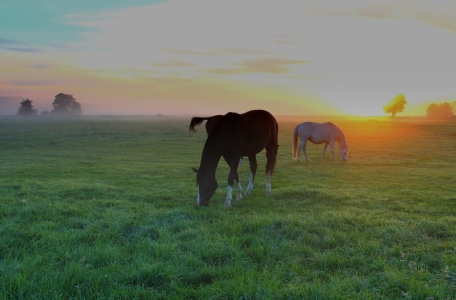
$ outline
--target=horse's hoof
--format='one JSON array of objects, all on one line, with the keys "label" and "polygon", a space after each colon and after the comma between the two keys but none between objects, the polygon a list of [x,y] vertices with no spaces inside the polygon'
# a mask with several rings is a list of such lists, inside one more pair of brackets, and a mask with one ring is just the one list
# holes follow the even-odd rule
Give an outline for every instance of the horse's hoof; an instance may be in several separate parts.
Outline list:
[{"label": "horse's hoof", "polygon": [[266,196],[270,196],[271,194],[270,190],[269,192],[266,192]]},{"label": "horse's hoof", "polygon": [[242,196],[237,196],[236,199],[238,201],[240,201],[242,198]]},{"label": "horse's hoof", "polygon": [[251,191],[249,190],[248,189],[245,193],[245,195],[250,195]]},{"label": "horse's hoof", "polygon": [[231,206],[229,202],[228,205],[226,202],[224,205],[225,209],[226,208]]}]

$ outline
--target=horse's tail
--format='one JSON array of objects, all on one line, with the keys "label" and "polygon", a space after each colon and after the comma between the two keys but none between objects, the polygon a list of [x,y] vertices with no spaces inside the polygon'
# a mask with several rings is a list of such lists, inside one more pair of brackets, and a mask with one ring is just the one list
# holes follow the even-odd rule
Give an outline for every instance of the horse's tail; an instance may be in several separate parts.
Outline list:
[{"label": "horse's tail", "polygon": [[197,126],[201,124],[204,120],[208,120],[210,118],[198,117],[193,117],[191,120],[189,127],[189,131],[195,133],[196,133],[195,125],[196,126]]},{"label": "horse's tail", "polygon": [[266,147],[266,154],[267,160],[265,174],[273,175],[276,163],[279,145],[278,144],[278,130],[279,132],[277,121],[273,118],[274,123],[273,130],[273,134],[270,141]]},{"label": "horse's tail", "polygon": [[297,125],[294,130],[293,135],[292,153],[292,158],[295,160],[297,158],[298,138],[298,129],[300,125]]}]

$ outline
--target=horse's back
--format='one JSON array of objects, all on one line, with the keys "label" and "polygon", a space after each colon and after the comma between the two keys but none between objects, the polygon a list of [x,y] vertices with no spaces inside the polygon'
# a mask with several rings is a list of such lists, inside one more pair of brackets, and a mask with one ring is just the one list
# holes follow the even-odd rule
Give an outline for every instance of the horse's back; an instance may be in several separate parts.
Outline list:
[{"label": "horse's back", "polygon": [[265,132],[271,135],[277,135],[278,128],[278,124],[276,120],[272,114],[267,111],[261,110],[253,110],[247,112],[241,115],[245,118],[248,125],[248,128],[252,134],[256,134]]},{"label": "horse's back", "polygon": [[221,116],[213,126],[212,131],[217,135],[221,135],[223,139],[227,136],[237,135],[241,135],[245,133],[247,125],[247,123],[241,115],[233,112],[230,112],[222,116]]},{"label": "horse's back", "polygon": [[245,145],[247,150],[256,154],[266,147],[268,144],[273,145],[278,145],[278,124],[276,120],[272,114],[267,111],[263,110],[253,110],[247,112],[242,115],[246,121],[248,126],[247,128]]},{"label": "horse's back", "polygon": [[309,140],[313,143],[321,143],[336,139],[339,133],[337,126],[330,122],[321,123],[309,122],[305,122],[300,124],[298,128],[298,133],[301,139]]}]

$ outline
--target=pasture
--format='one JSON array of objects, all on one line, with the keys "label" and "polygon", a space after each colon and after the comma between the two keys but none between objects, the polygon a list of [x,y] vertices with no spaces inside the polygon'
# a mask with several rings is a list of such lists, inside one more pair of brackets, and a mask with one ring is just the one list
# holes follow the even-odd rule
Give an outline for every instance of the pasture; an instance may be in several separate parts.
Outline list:
[{"label": "pasture", "polygon": [[[189,118],[106,118],[84,117],[76,120],[25,120],[14,118],[0,118],[0,299],[456,299],[456,122],[432,123],[417,119],[361,118],[355,119],[303,117],[279,117],[279,148],[275,173],[271,178],[272,196],[266,197],[264,170],[266,158],[263,152],[258,155],[258,172],[252,194],[239,201],[233,200],[229,208],[223,208],[227,189],[228,165],[221,159],[217,172],[218,188],[207,207],[196,206],[197,187],[192,167],[198,167],[206,136],[204,125],[197,127],[197,134],[188,134]],[[306,144],[310,162],[291,160],[292,133],[294,126],[305,121],[331,121],[343,130],[349,146],[349,160],[332,162],[329,150],[323,163],[320,159],[323,145]],[[246,188],[249,176],[248,159],[239,170],[242,186]]]}]

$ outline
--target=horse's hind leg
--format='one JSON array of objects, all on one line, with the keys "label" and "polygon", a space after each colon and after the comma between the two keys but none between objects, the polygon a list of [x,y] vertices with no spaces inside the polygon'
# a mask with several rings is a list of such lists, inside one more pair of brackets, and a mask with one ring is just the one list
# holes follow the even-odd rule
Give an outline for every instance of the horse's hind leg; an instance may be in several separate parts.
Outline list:
[{"label": "horse's hind leg", "polygon": [[330,143],[326,142],[325,143],[323,151],[321,160],[324,161],[324,159],[325,153],[329,144]]},{"label": "horse's hind leg", "polygon": [[266,190],[266,196],[272,195],[271,194],[271,189],[270,176],[271,172],[269,171],[267,174]]},{"label": "horse's hind leg", "polygon": [[302,139],[299,147],[298,150],[298,162],[300,162],[300,155],[301,151],[303,151],[307,162],[309,161],[306,151],[306,145],[307,141],[308,140],[304,139],[303,140]]},{"label": "horse's hind leg", "polygon": [[275,143],[266,147],[266,152],[267,160],[265,173],[267,177],[266,190],[266,196],[269,196],[271,193],[271,189],[270,176],[274,173],[274,169],[276,164],[276,160],[279,146]]},{"label": "horse's hind leg", "polygon": [[249,183],[246,190],[245,194],[248,195],[250,194],[253,188],[254,184],[254,180],[257,168],[257,162],[256,157],[255,155],[247,157],[249,158],[251,174],[250,175]]}]

